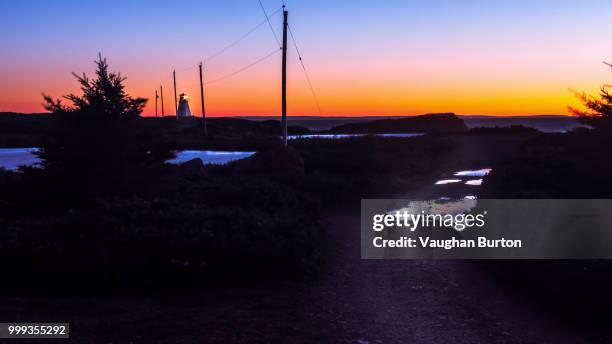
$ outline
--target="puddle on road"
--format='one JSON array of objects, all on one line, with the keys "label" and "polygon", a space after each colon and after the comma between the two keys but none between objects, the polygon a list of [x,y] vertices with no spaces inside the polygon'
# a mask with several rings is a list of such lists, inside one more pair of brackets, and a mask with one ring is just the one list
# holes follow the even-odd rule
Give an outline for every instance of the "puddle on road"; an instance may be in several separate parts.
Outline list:
[{"label": "puddle on road", "polygon": [[472,170],[459,171],[454,174],[454,176],[467,177],[483,177],[489,174],[492,170],[493,169],[487,168],[486,169]]},{"label": "puddle on road", "polygon": [[444,180],[440,180],[435,183],[435,185],[444,185],[448,184],[459,183],[463,181],[460,179],[446,179]]},{"label": "puddle on road", "polygon": [[[481,178],[488,175],[492,170],[491,168],[481,168],[483,169],[466,170],[458,171],[452,174],[453,176],[458,178],[446,179],[442,179],[435,182],[435,185],[444,185],[462,183],[466,185],[474,186],[478,186],[482,185],[483,179]],[[472,179],[477,178],[479,179]]]}]

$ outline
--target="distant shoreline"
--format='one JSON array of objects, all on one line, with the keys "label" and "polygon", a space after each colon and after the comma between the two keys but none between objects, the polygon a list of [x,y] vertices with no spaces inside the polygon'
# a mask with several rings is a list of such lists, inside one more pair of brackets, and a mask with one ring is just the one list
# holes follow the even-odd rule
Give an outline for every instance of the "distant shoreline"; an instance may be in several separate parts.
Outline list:
[{"label": "distant shoreline", "polygon": [[[487,127],[485,128],[520,126],[533,128],[545,132],[552,132],[563,133],[583,126],[576,117],[561,115],[504,116],[472,115],[455,115],[458,119],[462,120],[469,129],[474,128]],[[293,134],[303,134],[323,132],[337,127],[354,126],[362,127],[361,123],[377,121],[411,119],[419,116],[359,116],[355,117],[343,116],[331,116],[327,117],[315,116],[289,116],[288,120],[290,127],[304,129]],[[228,121],[236,125],[238,121],[243,121],[241,130],[247,132],[263,126],[267,128],[266,133],[271,134],[271,126],[279,125],[280,116],[229,116],[227,117],[210,117],[210,123],[221,121]],[[12,130],[16,135],[21,134],[20,130],[31,130],[39,119],[43,122],[51,118],[43,113],[29,114],[24,114],[8,112],[0,112],[0,124],[3,124],[5,133],[10,132],[9,128],[17,123],[22,123],[21,127]],[[142,116],[148,122],[156,122],[156,117]],[[193,116],[192,121],[200,123],[201,117]],[[174,118],[174,116],[166,116],[163,118],[159,117],[160,121]],[[395,132],[387,128],[384,132]],[[413,132],[423,132],[423,130],[418,130]]]},{"label": "distant shoreline", "polygon": [[[415,115],[349,115],[345,116],[341,115],[322,116],[316,115],[307,115],[293,116],[289,115],[290,118],[302,120],[349,120],[353,119],[357,120],[376,119],[394,119],[415,117],[423,115],[425,114],[417,114]],[[559,118],[566,119],[575,117],[571,115],[547,114],[517,115],[474,115],[458,114],[458,118],[467,119],[488,118],[493,119],[498,118],[502,119],[523,118],[523,119],[530,118],[532,119],[537,118]],[[263,115],[222,115],[220,116],[208,116],[211,118],[235,118],[251,120],[276,120],[281,116]],[[0,111],[0,116],[15,115],[36,115],[50,115],[50,113],[41,112],[39,113],[27,113],[7,111]],[[142,117],[157,117],[153,114],[142,115]],[[174,115],[168,114],[164,117],[174,117]]]}]

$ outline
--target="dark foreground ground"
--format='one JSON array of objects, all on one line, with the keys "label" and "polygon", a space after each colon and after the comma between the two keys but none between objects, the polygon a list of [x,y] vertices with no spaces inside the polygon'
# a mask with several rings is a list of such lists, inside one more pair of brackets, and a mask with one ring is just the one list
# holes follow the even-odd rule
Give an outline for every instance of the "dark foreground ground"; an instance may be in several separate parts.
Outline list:
[{"label": "dark foreground ground", "polygon": [[[327,211],[322,215],[322,223],[329,234],[329,262],[318,277],[288,282],[271,282],[267,285],[220,288],[169,296],[43,298],[7,297],[0,300],[0,321],[25,322],[69,322],[71,326],[71,342],[80,343],[379,343],[591,343],[598,339],[574,331],[548,313],[541,312],[511,296],[474,264],[464,261],[367,261],[360,258],[359,204],[356,200],[341,210]],[[404,198],[433,198],[447,195],[448,190],[432,186],[435,179],[447,177],[457,168],[481,168],[489,166],[497,159],[505,160],[512,157],[520,140],[504,137],[472,138],[456,137],[456,149],[447,163],[447,174],[430,175],[431,180],[412,190],[396,190],[396,196]],[[467,193],[454,189],[458,195]]]},{"label": "dark foreground ground", "polygon": [[[0,318],[15,321],[54,321],[71,322],[71,342],[86,343],[360,343],[585,343],[590,341],[564,329],[563,324],[549,321],[546,315],[538,313],[509,297],[469,261],[368,261],[360,259],[359,211],[357,206],[350,210],[327,213],[322,221],[330,232],[332,259],[329,266],[317,280],[288,282],[279,285],[242,288],[238,287],[166,297],[85,299],[81,298],[47,300],[18,298],[3,299]],[[437,192],[433,187],[427,186],[406,196],[422,197]]]},{"label": "dark foreground ground", "polygon": [[9,317],[15,321],[54,321],[71,322],[71,342],[88,343],[264,343],[277,342],[310,343],[314,342],[361,343],[585,343],[589,341],[565,330],[561,324],[548,322],[545,317],[519,305],[507,296],[468,262],[456,261],[365,261],[360,259],[359,244],[359,217],[352,213],[333,213],[324,218],[329,228],[333,230],[336,256],[329,270],[316,282],[293,282],[274,287],[236,288],[164,298],[124,299],[64,299],[58,300],[16,299],[2,300],[2,319]]}]

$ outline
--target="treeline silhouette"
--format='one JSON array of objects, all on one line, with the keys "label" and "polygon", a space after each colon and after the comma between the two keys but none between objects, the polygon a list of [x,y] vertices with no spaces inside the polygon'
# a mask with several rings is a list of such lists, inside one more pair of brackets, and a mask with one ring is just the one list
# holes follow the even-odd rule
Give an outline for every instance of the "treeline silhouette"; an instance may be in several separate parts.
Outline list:
[{"label": "treeline silhouette", "polygon": [[[0,170],[0,228],[0,264],[7,278],[0,288],[20,293],[62,292],[73,295],[77,293],[143,293],[188,288],[232,281],[254,282],[307,276],[321,270],[326,256],[325,233],[319,222],[321,208],[353,203],[363,195],[386,192],[391,189],[415,188],[427,176],[438,173],[445,167],[442,161],[454,149],[448,141],[425,137],[416,139],[363,137],[339,141],[322,140],[294,141],[289,149],[280,148],[279,137],[262,139],[261,132],[279,132],[272,122],[256,122],[241,140],[230,139],[251,121],[225,120],[213,139],[188,142],[175,139],[184,131],[197,130],[189,120],[139,118],[145,99],[131,97],[123,90],[124,77],[109,71],[107,61],[99,57],[95,79],[77,75],[82,91],[82,96],[67,95],[70,106],[45,95],[46,106],[52,111],[49,132],[41,146],[42,166],[22,168],[19,174]],[[204,166],[199,159],[177,166],[164,163],[178,143],[200,148],[246,147],[260,151],[252,158],[222,166]],[[411,159],[398,159],[399,153],[411,155]],[[170,130],[161,127],[170,123],[176,124]]]},{"label": "treeline silhouette", "polygon": [[71,105],[44,95],[46,108],[52,112],[49,131],[38,154],[43,163],[39,166],[21,168],[21,173],[1,172],[0,181],[2,188],[0,215],[0,257],[9,282],[3,287],[21,291],[40,291],[43,280],[47,291],[112,292],[116,291],[165,289],[190,285],[194,280],[212,282],[217,275],[221,280],[243,278],[242,274],[267,276],[299,274],[316,259],[320,235],[316,235],[317,205],[288,186],[265,178],[243,179],[221,176],[211,178],[201,164],[192,169],[164,164],[173,155],[168,137],[157,137],[153,126],[139,118],[147,99],[130,97],[124,90],[124,78],[119,74],[110,72],[107,61],[101,57],[96,62],[96,77],[76,76],[83,94],[65,96]]}]

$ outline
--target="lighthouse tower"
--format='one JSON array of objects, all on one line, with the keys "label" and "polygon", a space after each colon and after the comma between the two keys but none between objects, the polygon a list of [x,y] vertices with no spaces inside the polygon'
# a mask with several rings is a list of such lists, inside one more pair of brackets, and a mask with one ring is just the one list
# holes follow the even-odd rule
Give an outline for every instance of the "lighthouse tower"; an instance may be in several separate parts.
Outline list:
[{"label": "lighthouse tower", "polygon": [[187,94],[183,93],[179,95],[179,102],[177,112],[177,114],[176,114],[178,118],[185,117],[190,117],[193,115],[192,114],[189,106]]}]

